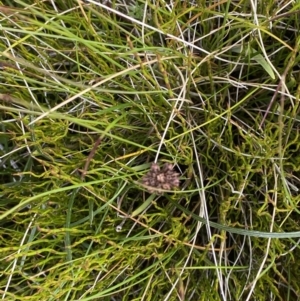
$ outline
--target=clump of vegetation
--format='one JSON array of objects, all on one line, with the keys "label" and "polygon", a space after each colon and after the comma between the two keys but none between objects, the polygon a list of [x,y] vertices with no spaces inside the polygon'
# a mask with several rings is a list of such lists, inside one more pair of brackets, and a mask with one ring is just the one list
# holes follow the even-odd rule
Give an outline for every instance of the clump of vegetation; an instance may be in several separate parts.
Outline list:
[{"label": "clump of vegetation", "polygon": [[157,163],[152,163],[149,171],[142,179],[142,184],[146,186],[148,191],[151,193],[161,193],[165,191],[163,190],[170,190],[178,187],[180,183],[179,177],[179,173],[173,170],[173,166],[169,163],[165,163],[162,169],[160,167]]},{"label": "clump of vegetation", "polygon": [[5,300],[218,300],[296,300],[300,299],[299,270],[299,191],[300,187],[299,144],[299,5],[293,2],[175,1],[57,1],[3,1],[0,7],[1,21],[0,58],[1,80],[0,105],[1,111],[0,159],[1,291]]}]

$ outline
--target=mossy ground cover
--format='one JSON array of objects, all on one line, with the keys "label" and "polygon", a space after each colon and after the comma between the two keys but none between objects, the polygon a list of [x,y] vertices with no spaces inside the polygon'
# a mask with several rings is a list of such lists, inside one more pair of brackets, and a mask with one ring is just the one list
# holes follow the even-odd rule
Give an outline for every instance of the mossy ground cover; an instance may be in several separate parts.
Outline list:
[{"label": "mossy ground cover", "polygon": [[[300,4],[296,1],[121,1],[70,1],[2,1],[0,8],[1,21],[0,58],[1,93],[0,182],[1,294],[5,300],[143,300],[300,300],[299,149],[299,16]],[[174,177],[180,176],[180,185],[165,185],[168,175],[152,174],[159,186],[151,189],[148,171],[158,166],[164,170],[173,167]]]}]

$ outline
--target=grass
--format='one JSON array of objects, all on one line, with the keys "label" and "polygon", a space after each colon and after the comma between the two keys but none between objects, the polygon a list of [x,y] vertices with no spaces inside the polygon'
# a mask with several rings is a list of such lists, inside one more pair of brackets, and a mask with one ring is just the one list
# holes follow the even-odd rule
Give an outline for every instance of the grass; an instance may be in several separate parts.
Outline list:
[{"label": "grass", "polygon": [[[2,1],[0,8],[1,19],[0,60],[1,91],[0,182],[1,295],[3,300],[218,300],[300,300],[299,269],[300,252],[299,199],[299,92],[299,5],[298,1],[219,1],[70,1]],[[180,187],[151,194],[143,181],[153,162],[160,164],[172,163],[176,172],[180,173]]]}]

